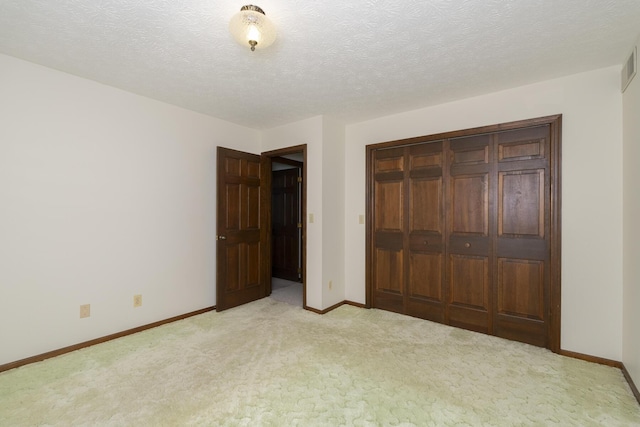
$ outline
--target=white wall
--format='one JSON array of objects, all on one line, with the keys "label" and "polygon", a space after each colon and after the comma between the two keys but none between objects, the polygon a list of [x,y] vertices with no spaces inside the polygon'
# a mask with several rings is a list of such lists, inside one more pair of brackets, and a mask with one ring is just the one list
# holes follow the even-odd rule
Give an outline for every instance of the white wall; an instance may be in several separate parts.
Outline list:
[{"label": "white wall", "polygon": [[[215,162],[217,145],[259,153],[258,132],[0,54],[0,364],[2,364],[210,306],[215,305],[215,233],[216,215]],[[91,303],[91,318],[79,319],[79,305]],[[133,309],[133,294],[143,295],[143,307]]]},{"label": "white wall", "polygon": [[344,157],[345,128],[342,123],[325,116],[323,120],[323,192],[322,196],[324,231],[323,236],[323,261],[322,265],[323,271],[323,308],[328,308],[345,300],[344,268],[345,261],[344,220],[344,212],[345,204],[344,193],[345,162]]},{"label": "white wall", "polygon": [[[627,88],[623,96],[623,129],[624,149],[623,177],[624,195],[623,221],[624,241],[623,245],[624,257],[624,288],[623,353],[622,360],[633,379],[636,386],[640,386],[640,265],[639,261],[640,247],[640,139],[640,75],[637,75]],[[636,43],[640,45],[640,38]]]},{"label": "white wall", "polygon": [[563,349],[621,361],[622,351],[622,131],[622,101],[619,86],[620,67],[616,66],[499,92],[346,126],[346,189],[345,230],[346,252],[349,257],[345,275],[347,299],[365,303],[365,237],[364,227],[355,222],[355,218],[365,212],[365,145],[380,142],[563,113],[562,166],[562,321],[561,345]]}]

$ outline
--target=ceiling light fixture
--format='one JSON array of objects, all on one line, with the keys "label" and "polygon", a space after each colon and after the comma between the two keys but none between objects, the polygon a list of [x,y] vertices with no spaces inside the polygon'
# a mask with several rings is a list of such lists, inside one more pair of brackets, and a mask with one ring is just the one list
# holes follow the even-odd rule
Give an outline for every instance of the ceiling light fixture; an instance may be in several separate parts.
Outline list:
[{"label": "ceiling light fixture", "polygon": [[252,5],[244,5],[238,13],[233,16],[229,24],[229,30],[237,42],[243,45],[249,45],[252,50],[266,48],[274,42],[276,37],[276,32],[275,27],[267,17],[264,12],[260,7]]}]

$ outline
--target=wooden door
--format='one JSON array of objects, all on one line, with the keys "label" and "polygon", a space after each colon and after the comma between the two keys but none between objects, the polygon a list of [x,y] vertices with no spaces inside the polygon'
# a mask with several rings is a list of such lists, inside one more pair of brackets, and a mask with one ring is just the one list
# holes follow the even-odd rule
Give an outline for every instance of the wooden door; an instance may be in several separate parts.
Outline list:
[{"label": "wooden door", "polygon": [[293,168],[272,172],[272,214],[271,218],[272,228],[272,276],[293,281],[299,281],[301,273],[299,264],[300,246],[300,233],[302,225],[299,215],[300,211],[299,182],[301,168]]},{"label": "wooden door", "polygon": [[493,232],[491,221],[490,188],[493,184],[491,176],[491,135],[480,135],[453,139],[449,143],[449,170],[447,208],[447,311],[446,315],[448,324],[486,333],[491,333],[491,278],[493,273],[491,264],[492,244],[490,236]]},{"label": "wooden door", "polygon": [[551,199],[550,164],[550,128],[549,125],[498,133],[495,136],[497,178],[496,193],[497,222],[494,301],[495,307],[495,334],[502,337],[526,342],[543,347],[549,346],[550,324],[550,240]]},{"label": "wooden door", "polygon": [[405,190],[406,186],[405,181],[406,162],[405,148],[397,148],[376,151],[373,167],[374,176],[373,193],[375,217],[373,221],[372,275],[373,291],[373,297],[376,307],[391,311],[404,313],[405,309],[404,297],[405,293],[405,227],[407,211]]},{"label": "wooden door", "polygon": [[560,115],[367,146],[368,233],[367,238],[367,305],[544,347],[558,352],[560,348]]},{"label": "wooden door", "polygon": [[267,296],[267,281],[264,263],[268,253],[265,249],[266,236],[265,231],[266,226],[261,210],[261,156],[218,147],[217,152],[217,224],[218,228],[217,243],[217,301],[216,306],[219,311],[240,305]]},{"label": "wooden door", "polygon": [[418,144],[408,148],[408,219],[407,223],[408,229],[407,289],[405,301],[406,314],[439,322],[445,322],[445,295],[444,291],[445,269],[444,237],[445,233],[445,188],[444,175],[445,165],[443,153],[443,140],[425,144]]}]

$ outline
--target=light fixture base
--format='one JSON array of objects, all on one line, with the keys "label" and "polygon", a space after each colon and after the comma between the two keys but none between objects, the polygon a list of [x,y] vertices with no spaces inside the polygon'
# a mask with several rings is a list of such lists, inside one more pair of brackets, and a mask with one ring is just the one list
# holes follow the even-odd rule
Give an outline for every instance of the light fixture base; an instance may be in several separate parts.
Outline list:
[{"label": "light fixture base", "polygon": [[246,5],[241,7],[241,11],[243,11],[248,10],[257,12],[262,14],[266,16],[265,12],[259,7],[254,5]]}]

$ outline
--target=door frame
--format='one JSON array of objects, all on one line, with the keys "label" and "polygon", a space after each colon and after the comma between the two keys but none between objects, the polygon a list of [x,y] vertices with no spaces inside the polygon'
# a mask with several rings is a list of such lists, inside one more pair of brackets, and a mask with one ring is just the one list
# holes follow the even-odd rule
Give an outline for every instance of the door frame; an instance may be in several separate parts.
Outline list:
[{"label": "door frame", "polygon": [[272,263],[271,255],[272,234],[271,189],[272,183],[271,172],[273,159],[291,154],[302,153],[303,158],[302,173],[301,216],[302,230],[301,249],[301,277],[303,289],[303,308],[307,310],[306,297],[306,232],[307,228],[306,215],[307,210],[306,206],[307,196],[307,144],[300,145],[282,148],[261,153],[261,164],[262,176],[261,181],[265,183],[262,189],[262,194],[261,215],[265,218],[268,225],[267,230],[266,255],[263,262],[263,266],[269,274],[264,276],[270,278],[267,284],[267,295],[271,295],[272,289],[271,285]]},{"label": "door frame", "polygon": [[418,137],[366,145],[366,234],[365,238],[366,258],[365,278],[366,288],[366,300],[365,307],[371,308],[373,303],[373,283],[372,276],[374,247],[373,243],[374,183],[374,166],[373,161],[376,150],[437,141],[445,139],[511,130],[541,125],[550,125],[550,172],[551,176],[550,203],[550,239],[549,243],[550,259],[549,325],[548,329],[549,349],[558,354],[561,350],[561,159],[562,114],[473,128]]}]

